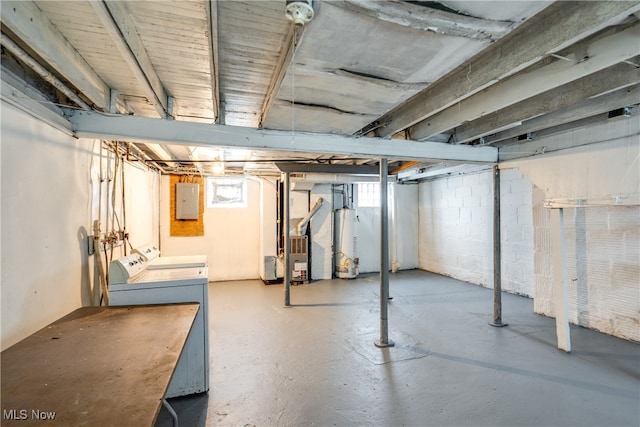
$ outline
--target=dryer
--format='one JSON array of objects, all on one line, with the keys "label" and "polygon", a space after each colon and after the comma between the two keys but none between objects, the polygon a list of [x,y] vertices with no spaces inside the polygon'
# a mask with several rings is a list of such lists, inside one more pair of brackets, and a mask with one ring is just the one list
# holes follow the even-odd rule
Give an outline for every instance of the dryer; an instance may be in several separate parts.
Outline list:
[{"label": "dryer", "polygon": [[208,271],[207,266],[165,269],[149,269],[148,264],[140,254],[132,254],[111,262],[109,272],[109,303],[114,306],[192,302],[198,302],[200,307],[166,394],[167,398],[209,391],[209,386],[208,281]]},{"label": "dryer", "polygon": [[153,245],[146,245],[141,247],[133,249],[132,254],[138,254],[142,256],[147,263],[147,269],[162,269],[179,268],[202,267],[207,266],[207,256],[205,255],[164,256],[161,256],[160,250]]}]

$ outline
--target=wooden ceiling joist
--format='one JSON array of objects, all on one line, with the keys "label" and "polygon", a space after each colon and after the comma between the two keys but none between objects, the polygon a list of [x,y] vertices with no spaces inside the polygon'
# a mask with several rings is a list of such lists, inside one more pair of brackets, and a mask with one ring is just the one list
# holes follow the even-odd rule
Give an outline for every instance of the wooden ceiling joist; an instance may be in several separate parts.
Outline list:
[{"label": "wooden ceiling joist", "polygon": [[220,112],[220,84],[219,71],[218,38],[218,0],[206,0],[207,19],[209,31],[209,57],[211,73],[212,106],[215,119],[215,123],[220,123],[223,118]]},{"label": "wooden ceiling joist", "polygon": [[617,24],[630,15],[640,10],[640,1],[620,2],[595,1],[593,2],[558,2],[551,5],[479,54],[406,102],[379,118],[376,122],[385,123],[385,127],[378,129],[377,134],[382,137],[388,137],[415,124],[508,77],[539,61],[551,53],[557,52],[611,25]]},{"label": "wooden ceiling joist", "polygon": [[411,127],[410,132],[412,139],[422,140],[452,129],[468,121],[476,120],[489,112],[499,110],[510,106],[541,93],[554,89],[634,57],[638,54],[638,41],[640,37],[640,23],[622,31],[599,38],[585,46],[579,46],[579,50],[588,52],[587,60],[574,62],[558,60],[529,72],[521,73],[494,85],[479,93],[463,100],[453,106],[441,111]]},{"label": "wooden ceiling joist", "polygon": [[562,109],[556,111],[552,114],[536,117],[523,122],[520,126],[490,135],[484,137],[484,144],[492,144],[545,129],[552,128],[579,120],[605,113],[613,110],[634,105],[640,103],[640,83],[636,85],[618,90],[596,97],[587,99]]},{"label": "wooden ceiling joist", "polygon": [[109,110],[110,94],[109,88],[85,60],[41,11],[33,1],[21,1],[1,5],[0,12],[2,27],[8,29],[27,45],[33,51],[84,95],[96,108]]},{"label": "wooden ceiling joist", "polygon": [[282,50],[268,88],[261,111],[258,127],[263,127],[264,122],[268,113],[280,90],[282,83],[295,51],[298,42],[301,35],[302,29],[298,29],[296,25],[291,25],[290,29],[282,46]]},{"label": "wooden ceiling joist", "polygon": [[158,75],[147,53],[142,41],[138,35],[133,21],[124,2],[99,0],[90,2],[93,9],[108,34],[136,77],[148,98],[161,119],[167,116],[168,109],[168,96]]},{"label": "wooden ceiling joist", "polygon": [[625,63],[618,64],[569,83],[553,90],[547,91],[528,99],[461,125],[456,128],[454,137],[455,143],[466,143],[494,132],[495,129],[503,128],[511,123],[519,122],[556,111],[600,94],[609,92],[632,85],[640,81],[640,69]]}]

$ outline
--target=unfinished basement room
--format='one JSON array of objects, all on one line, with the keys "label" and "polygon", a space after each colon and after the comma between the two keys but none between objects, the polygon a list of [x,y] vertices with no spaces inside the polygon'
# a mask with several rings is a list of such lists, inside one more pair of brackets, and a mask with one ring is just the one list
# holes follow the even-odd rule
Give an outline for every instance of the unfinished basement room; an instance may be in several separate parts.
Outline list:
[{"label": "unfinished basement room", "polygon": [[171,427],[444,426],[639,427],[640,415],[640,1],[172,0],[0,0],[1,43],[0,148],[0,350],[1,426]]}]

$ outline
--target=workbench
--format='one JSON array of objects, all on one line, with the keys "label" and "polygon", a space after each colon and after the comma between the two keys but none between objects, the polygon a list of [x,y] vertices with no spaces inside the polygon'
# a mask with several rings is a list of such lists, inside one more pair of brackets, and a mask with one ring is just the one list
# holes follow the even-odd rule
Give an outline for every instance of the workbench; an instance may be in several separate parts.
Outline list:
[{"label": "workbench", "polygon": [[35,425],[60,426],[153,426],[162,405],[167,389],[199,308],[197,303],[182,304],[80,308],[21,341],[1,353],[1,388],[2,426],[24,426]]}]

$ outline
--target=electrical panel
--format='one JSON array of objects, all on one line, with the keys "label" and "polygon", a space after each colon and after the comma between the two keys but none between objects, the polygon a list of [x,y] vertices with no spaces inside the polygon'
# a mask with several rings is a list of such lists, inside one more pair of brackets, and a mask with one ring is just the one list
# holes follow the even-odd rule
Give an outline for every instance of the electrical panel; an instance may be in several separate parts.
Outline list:
[{"label": "electrical panel", "polygon": [[176,220],[197,220],[199,217],[199,184],[191,183],[176,183]]}]

